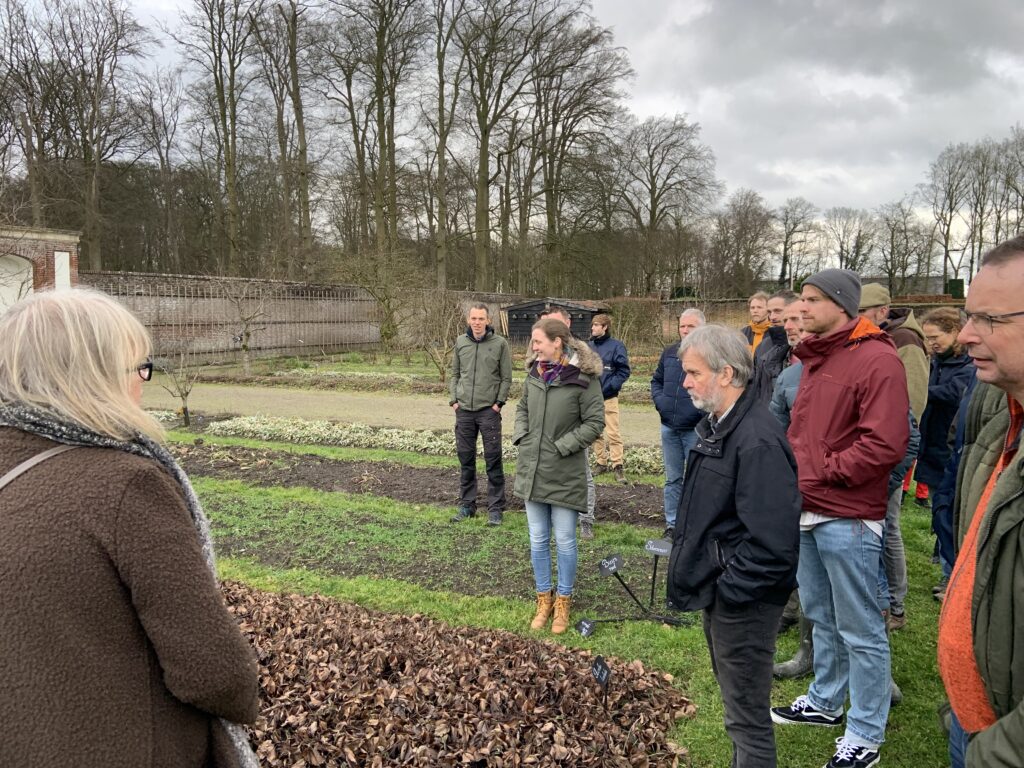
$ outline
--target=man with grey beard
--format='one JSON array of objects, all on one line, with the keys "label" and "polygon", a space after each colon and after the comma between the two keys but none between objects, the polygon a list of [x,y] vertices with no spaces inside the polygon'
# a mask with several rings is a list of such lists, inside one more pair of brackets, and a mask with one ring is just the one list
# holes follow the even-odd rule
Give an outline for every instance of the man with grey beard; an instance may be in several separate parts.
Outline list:
[{"label": "man with grey beard", "polygon": [[668,596],[670,606],[683,610],[703,612],[703,625],[713,669],[722,693],[725,727],[733,743],[733,768],[775,768],[776,750],[770,711],[770,698],[775,641],[782,611],[796,583],[801,508],[796,463],[779,422],[748,388],[752,366],[750,349],[740,333],[715,324],[696,328],[682,340],[679,350],[684,376],[683,384],[696,407],[707,414],[695,427],[697,440],[691,452],[675,524],[669,569]]}]

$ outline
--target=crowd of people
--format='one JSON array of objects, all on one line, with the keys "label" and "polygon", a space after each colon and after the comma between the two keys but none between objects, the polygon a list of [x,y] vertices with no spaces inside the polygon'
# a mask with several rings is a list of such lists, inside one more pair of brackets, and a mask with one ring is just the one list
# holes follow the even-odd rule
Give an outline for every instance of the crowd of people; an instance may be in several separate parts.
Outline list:
[{"label": "crowd of people", "polygon": [[[805,279],[799,292],[757,293],[748,300],[750,322],[739,330],[709,323],[699,308],[687,308],[678,317],[679,341],[663,349],[649,387],[661,424],[666,535],[672,542],[666,600],[678,610],[701,611],[712,667],[720,688],[735,767],[777,765],[773,726],[813,726],[843,729],[826,768],[868,768],[880,763],[890,707],[903,698],[891,671],[890,634],[906,626],[907,567],[899,514],[913,479],[917,504],[931,505],[936,556],[943,575],[932,591],[942,603],[937,660],[951,709],[949,752],[952,766],[1024,766],[1024,653],[1024,625],[1014,619],[1024,613],[1024,467],[1016,455],[1024,409],[1024,313],[1013,300],[1024,287],[1024,237],[993,248],[972,284],[965,310],[942,306],[918,318],[911,308],[894,306],[888,290],[844,269],[826,269]],[[526,503],[538,604],[531,628],[565,632],[576,569],[576,528],[591,537],[596,499],[587,447],[596,450],[596,471],[623,474],[617,395],[631,371],[625,346],[611,335],[611,317],[595,315],[589,345],[573,339],[568,312],[555,308],[535,325],[513,440],[520,448],[515,492]],[[770,706],[772,678],[811,677],[806,692],[788,704]],[[793,658],[775,663],[776,635],[798,625],[799,647]],[[554,529],[558,584],[552,589],[550,537]]]},{"label": "crowd of people", "polygon": [[[1024,455],[1018,451],[1024,410],[1024,235],[998,245],[984,256],[963,309],[939,307],[920,318],[893,303],[887,289],[844,269],[825,269],[805,279],[800,291],[750,297],[750,322],[742,330],[709,323],[696,307],[678,316],[679,341],[663,349],[649,387],[661,423],[666,536],[672,540],[666,599],[676,610],[699,611],[733,749],[733,768],[776,766],[775,725],[842,728],[826,768],[869,768],[880,763],[890,707],[903,696],[892,675],[889,636],[907,625],[908,576],[899,519],[909,477],[917,480],[915,499],[930,505],[942,578],[932,592],[941,603],[936,660],[949,704],[949,755],[953,768],[1024,768]],[[257,765],[242,726],[257,715],[256,661],[217,589],[208,521],[190,483],[163,444],[161,426],[141,408],[141,385],[153,375],[149,334],[128,310],[99,292],[74,289],[32,295],[0,316],[0,597],[0,667],[4,684],[0,720],[9,725],[3,752],[20,765],[62,765],[70,754],[91,765]],[[530,629],[567,632],[577,567],[577,536],[593,537],[596,472],[625,482],[618,396],[632,369],[609,314],[594,315],[587,342],[572,335],[570,313],[554,306],[533,325],[511,441],[518,447],[514,494],[524,500],[537,605]],[[487,478],[487,524],[503,524],[502,412],[514,379],[510,347],[492,328],[487,304],[473,304],[455,348],[449,387],[461,477],[455,524],[476,517],[476,444],[482,439]],[[772,707],[772,678],[811,676],[806,694]],[[775,664],[776,635],[795,624],[801,636],[795,658]]]}]

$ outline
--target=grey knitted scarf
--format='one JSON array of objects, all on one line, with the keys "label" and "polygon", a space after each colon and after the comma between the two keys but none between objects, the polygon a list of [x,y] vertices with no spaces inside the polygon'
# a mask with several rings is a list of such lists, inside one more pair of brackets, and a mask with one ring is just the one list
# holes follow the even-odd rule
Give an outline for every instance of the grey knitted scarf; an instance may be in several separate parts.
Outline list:
[{"label": "grey knitted scarf", "polygon": [[[146,436],[139,434],[133,440],[125,442],[101,435],[72,422],[63,421],[43,410],[21,405],[0,405],[0,426],[12,427],[62,444],[115,449],[155,460],[173,477],[182,489],[207,565],[216,578],[215,561],[209,522],[187,476],[170,453],[162,446]],[[259,763],[250,745],[248,735],[243,726],[220,718],[221,725],[235,747],[242,768],[259,768]]]}]

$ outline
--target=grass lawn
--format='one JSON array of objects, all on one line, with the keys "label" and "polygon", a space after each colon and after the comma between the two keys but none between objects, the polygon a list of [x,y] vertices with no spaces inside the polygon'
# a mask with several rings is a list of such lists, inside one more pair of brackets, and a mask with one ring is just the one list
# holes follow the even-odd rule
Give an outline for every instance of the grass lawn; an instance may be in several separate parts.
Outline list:
[{"label": "grass lawn", "polygon": [[[196,478],[195,483],[213,522],[222,575],[271,590],[320,593],[388,612],[425,614],[451,623],[509,630],[525,635],[532,612],[532,586],[525,521],[521,514],[509,514],[501,529],[488,529],[479,521],[454,527],[446,521],[454,509],[404,504],[372,496],[319,492],[305,489],[255,488],[239,482]],[[938,567],[930,564],[929,512],[910,505],[904,507],[903,528],[907,548],[911,590],[907,600],[908,625],[892,638],[894,676],[905,692],[905,702],[893,710],[883,760],[886,766],[944,766],[945,744],[935,712],[943,696],[934,658],[938,608],[929,591],[938,576]],[[671,737],[689,748],[695,766],[727,766],[731,749],[721,723],[721,708],[701,630],[696,625],[676,629],[645,622],[602,626],[588,640],[571,631],[556,641],[627,661],[635,659],[672,675],[699,707],[697,718],[680,722]],[[593,542],[581,541],[575,617],[615,615],[630,608],[614,580],[598,576],[599,558],[617,551],[625,557],[624,577],[646,603],[651,559],[641,551],[647,534],[626,525],[600,524]],[[779,766],[821,766],[830,757],[837,732],[831,729],[778,728]],[[396,460],[393,452],[289,446],[294,449],[342,460]],[[806,689],[807,681],[778,683],[772,697],[775,703],[786,703]],[[779,639],[780,657],[788,657],[796,645],[795,630]],[[399,454],[401,462],[433,467],[434,457]],[[217,442],[279,448],[286,446],[218,438]]]}]

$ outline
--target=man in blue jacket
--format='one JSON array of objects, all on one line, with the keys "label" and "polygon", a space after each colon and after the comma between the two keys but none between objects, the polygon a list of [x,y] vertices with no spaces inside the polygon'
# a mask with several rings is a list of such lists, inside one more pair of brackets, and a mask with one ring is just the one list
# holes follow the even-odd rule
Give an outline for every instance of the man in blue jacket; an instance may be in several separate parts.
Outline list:
[{"label": "man in blue jacket", "polygon": [[605,430],[595,444],[596,456],[596,475],[612,469],[618,482],[626,483],[623,466],[623,446],[619,426],[619,410],[618,395],[623,385],[630,375],[631,370],[626,349],[622,342],[611,336],[611,316],[602,313],[594,316],[592,320],[592,337],[589,345],[600,355],[603,365],[601,380],[605,411]]},{"label": "man in blue jacket", "polygon": [[703,415],[693,404],[689,393],[683,386],[682,364],[677,354],[681,343],[691,331],[705,324],[705,316],[699,309],[689,308],[681,313],[678,320],[679,343],[672,344],[664,349],[651,382],[651,395],[661,420],[661,440],[666,479],[664,490],[664,512],[666,524],[665,537],[670,536],[675,523],[685,472],[688,455],[696,440],[694,428]]}]

